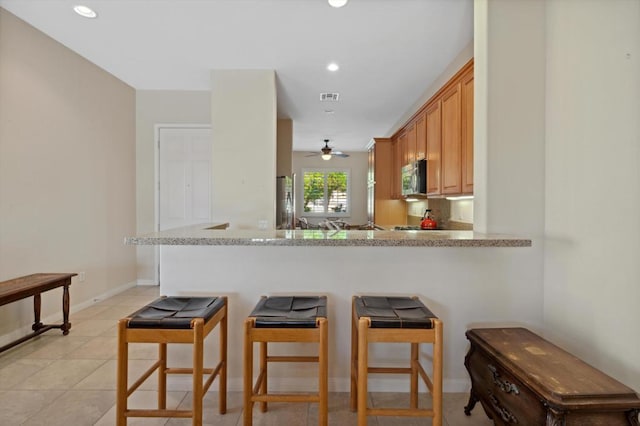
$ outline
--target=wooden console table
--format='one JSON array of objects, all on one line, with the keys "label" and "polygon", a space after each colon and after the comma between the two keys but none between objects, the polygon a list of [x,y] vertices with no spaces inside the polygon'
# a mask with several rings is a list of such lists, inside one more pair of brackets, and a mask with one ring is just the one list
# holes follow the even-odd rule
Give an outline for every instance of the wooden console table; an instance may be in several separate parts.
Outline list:
[{"label": "wooden console table", "polygon": [[[71,277],[78,275],[74,273],[39,273],[0,282],[0,306],[32,296],[34,297],[34,323],[32,327],[33,332],[4,346],[0,347],[0,353],[15,346],[50,329],[57,328],[63,330],[63,335],[67,335],[71,326],[69,322],[69,287],[71,284]],[[41,306],[41,293],[59,287],[63,287],[63,297],[62,301],[63,315],[63,324],[47,325],[40,322]]]},{"label": "wooden console table", "polygon": [[472,385],[469,403],[465,408],[465,414],[469,415],[477,402],[480,401],[487,415],[498,425],[594,426],[639,425],[640,399],[633,390],[574,356],[524,328],[493,328],[489,329],[470,329],[466,334],[472,345],[465,359],[465,365],[471,377]]}]

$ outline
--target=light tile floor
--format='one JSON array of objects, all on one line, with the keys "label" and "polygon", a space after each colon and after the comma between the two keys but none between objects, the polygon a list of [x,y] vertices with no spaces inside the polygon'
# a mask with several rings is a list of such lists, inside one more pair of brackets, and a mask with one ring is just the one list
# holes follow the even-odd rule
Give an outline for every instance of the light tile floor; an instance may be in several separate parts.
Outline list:
[{"label": "light tile floor", "polygon": [[[53,330],[0,354],[0,426],[24,425],[70,426],[115,425],[116,322],[158,296],[158,287],[143,286],[134,288],[71,315],[72,329],[67,337]],[[297,404],[271,403],[267,413],[261,413],[258,408],[254,409],[254,426],[292,426],[317,424],[317,404]],[[444,422],[445,426],[492,425],[478,404],[470,417],[464,415],[463,408],[467,401],[468,395],[448,393],[444,398]],[[231,426],[242,425],[242,392],[229,392],[227,415],[217,414],[217,395],[212,391],[212,396],[205,398],[203,418],[205,425]],[[329,424],[337,426],[356,425],[356,415],[349,410],[349,393],[331,393],[329,404]],[[130,369],[134,375],[144,370],[156,356],[156,348],[150,345],[140,345],[130,350]],[[430,419],[383,417],[369,417],[369,426],[400,426],[431,425]],[[371,393],[369,397],[373,405],[402,406],[409,402],[405,393]],[[131,407],[152,407],[156,397],[153,386],[144,386],[128,399]],[[129,419],[129,425],[191,425],[190,419]],[[168,408],[189,407],[191,403],[191,392],[169,391]]]}]

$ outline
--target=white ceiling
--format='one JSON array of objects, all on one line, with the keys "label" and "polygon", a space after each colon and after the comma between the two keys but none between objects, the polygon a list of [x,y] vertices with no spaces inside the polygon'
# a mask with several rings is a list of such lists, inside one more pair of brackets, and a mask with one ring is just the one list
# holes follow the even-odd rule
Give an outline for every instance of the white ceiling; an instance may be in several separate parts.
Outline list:
[{"label": "white ceiling", "polygon": [[[326,137],[331,140],[330,146],[343,151],[361,151],[372,137],[390,136],[399,120],[446,67],[473,38],[473,0],[350,0],[346,6],[338,9],[330,7],[325,0],[1,0],[1,6],[135,88],[145,90],[209,90],[211,69],[275,69],[277,77],[278,117],[293,119],[294,150],[320,150]],[[98,19],[81,18],[71,8],[78,3],[86,4],[99,13]],[[320,92],[340,92],[338,103],[320,103]],[[339,71],[331,74],[325,67],[334,60],[341,66]]]}]

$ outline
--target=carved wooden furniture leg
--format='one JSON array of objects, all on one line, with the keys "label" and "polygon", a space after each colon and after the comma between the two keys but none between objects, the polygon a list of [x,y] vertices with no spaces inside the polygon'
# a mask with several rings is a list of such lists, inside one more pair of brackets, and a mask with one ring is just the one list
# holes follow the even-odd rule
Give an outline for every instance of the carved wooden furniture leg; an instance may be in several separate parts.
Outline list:
[{"label": "carved wooden furniture leg", "polygon": [[43,325],[41,321],[40,322],[41,316],[41,294],[39,293],[34,295],[34,301],[33,299],[34,307],[34,323],[32,326],[32,331],[36,331],[43,327]]},{"label": "carved wooden furniture leg", "polygon": [[69,320],[69,313],[70,299],[69,286],[65,285],[63,288],[63,323],[61,328],[63,331],[63,335],[68,335],[71,327]]},{"label": "carved wooden furniture leg", "polygon": [[464,411],[465,415],[470,416],[472,411],[479,400],[476,395],[473,389],[473,387],[470,392],[468,404],[464,407]]}]

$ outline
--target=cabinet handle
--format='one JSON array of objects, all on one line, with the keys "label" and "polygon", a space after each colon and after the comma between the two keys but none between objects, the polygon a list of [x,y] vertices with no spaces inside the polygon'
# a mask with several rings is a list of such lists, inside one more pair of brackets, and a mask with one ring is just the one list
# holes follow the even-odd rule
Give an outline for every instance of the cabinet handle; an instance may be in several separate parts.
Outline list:
[{"label": "cabinet handle", "polygon": [[496,367],[490,364],[489,363],[488,367],[491,372],[494,384],[498,386],[503,392],[508,393],[513,393],[515,396],[520,394],[519,390],[516,385],[512,383],[507,380],[501,379]]},{"label": "cabinet handle", "polygon": [[502,419],[504,421],[508,423],[518,424],[517,418],[507,409],[501,406],[499,400],[491,393],[489,393],[489,398],[491,402],[494,409],[498,412]]}]

